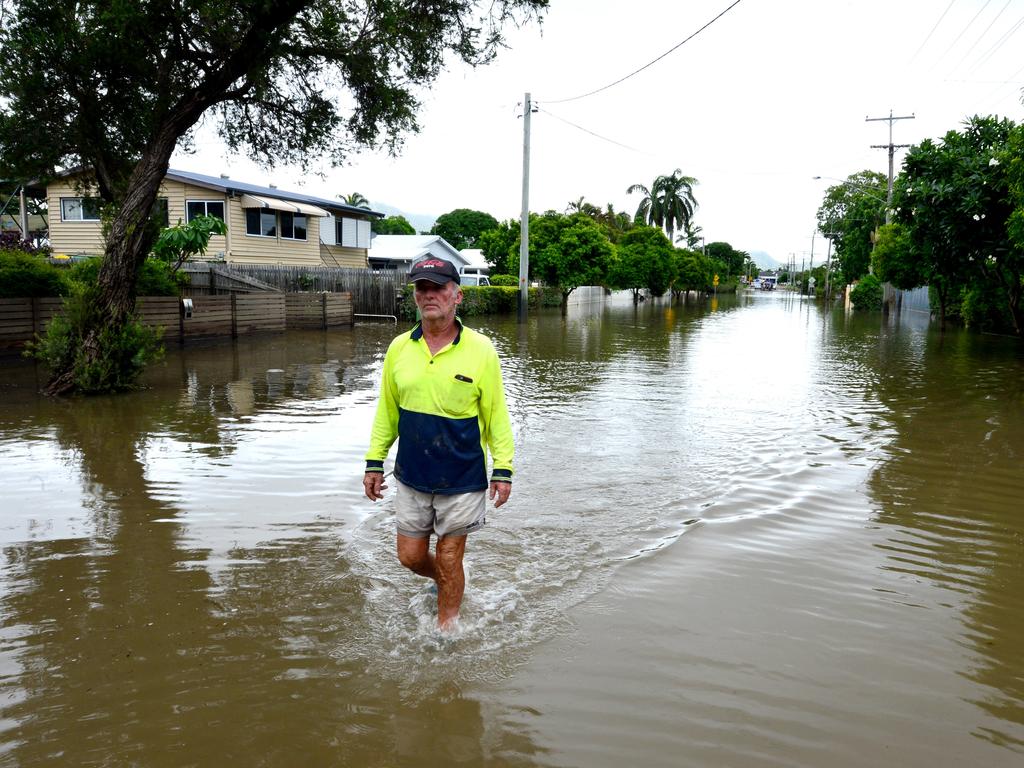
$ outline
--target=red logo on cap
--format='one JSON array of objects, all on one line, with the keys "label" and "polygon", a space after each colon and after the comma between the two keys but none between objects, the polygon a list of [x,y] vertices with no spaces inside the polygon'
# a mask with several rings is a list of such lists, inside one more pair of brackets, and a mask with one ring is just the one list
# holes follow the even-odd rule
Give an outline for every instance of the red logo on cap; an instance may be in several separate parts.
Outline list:
[{"label": "red logo on cap", "polygon": [[442,267],[446,264],[442,260],[432,259],[419,262],[416,266],[417,269],[432,267]]}]

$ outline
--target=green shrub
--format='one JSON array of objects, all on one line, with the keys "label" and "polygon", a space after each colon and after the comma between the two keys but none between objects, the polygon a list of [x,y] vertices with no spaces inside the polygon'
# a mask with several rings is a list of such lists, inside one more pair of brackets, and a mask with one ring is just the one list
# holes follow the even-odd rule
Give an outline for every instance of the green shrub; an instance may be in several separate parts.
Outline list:
[{"label": "green shrub", "polygon": [[[456,311],[460,318],[491,314],[515,314],[518,310],[518,297],[519,291],[517,287],[498,286],[462,287],[463,300]],[[561,293],[556,290],[545,290],[541,288],[530,288],[528,292],[528,307],[533,310],[542,307],[556,307],[561,305]],[[397,313],[400,318],[407,321],[414,321],[418,315],[413,296],[413,284],[406,285],[400,298]]]},{"label": "green shrub", "polygon": [[[156,258],[147,258],[140,267],[136,289],[136,296],[179,296],[182,285],[188,285],[189,274],[173,271],[171,265]],[[69,276],[71,280],[86,286],[93,286],[97,284],[99,271],[102,259],[98,257],[74,264],[70,271]]]},{"label": "green shrub", "polygon": [[977,282],[964,288],[959,306],[959,314],[965,326],[976,330],[1009,333],[1013,333],[1013,324],[1007,301],[996,285]]},{"label": "green shrub", "polygon": [[882,306],[882,299],[883,295],[882,286],[878,279],[871,273],[861,278],[850,294],[850,300],[856,310],[865,311],[880,310]]},{"label": "green shrub", "polygon": [[498,274],[490,277],[489,279],[492,286],[507,286],[518,287],[519,282],[517,276],[505,274]]},{"label": "green shrub", "polygon": [[68,283],[61,269],[47,262],[43,256],[31,255],[20,250],[0,250],[0,298],[27,298],[68,295],[69,290]]},{"label": "green shrub", "polygon": [[78,283],[72,285],[70,295],[64,300],[64,314],[55,316],[48,326],[44,334],[28,345],[25,354],[41,361],[52,371],[70,370],[77,390],[86,393],[112,392],[135,388],[140,375],[148,364],[162,358],[163,349],[160,343],[162,328],[146,328],[136,316],[118,328],[104,327],[98,338],[99,355],[97,360],[89,361],[83,342],[87,328],[99,325],[97,287]]}]

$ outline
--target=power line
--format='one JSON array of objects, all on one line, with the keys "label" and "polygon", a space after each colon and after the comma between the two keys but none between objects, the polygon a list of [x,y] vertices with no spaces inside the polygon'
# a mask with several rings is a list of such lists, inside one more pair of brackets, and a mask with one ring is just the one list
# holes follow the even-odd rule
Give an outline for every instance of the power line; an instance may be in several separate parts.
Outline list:
[{"label": "power line", "polygon": [[699,29],[664,53],[636,70],[613,82],[589,92],[573,97],[545,102],[551,104],[564,103],[581,99],[594,95],[621,83],[645,70],[670,54],[705,30],[739,4],[743,0],[736,0]]},{"label": "power line", "polygon": [[1024,24],[1024,17],[1019,20],[981,56],[971,69],[972,72],[989,60]]},{"label": "power line", "polygon": [[553,114],[548,110],[543,108],[538,105],[536,109],[562,122],[597,138],[628,150],[652,156],[652,154],[606,137],[596,133],[584,127]]},{"label": "power line", "polygon": [[917,57],[934,34],[940,24],[954,4],[957,0],[951,0],[949,4],[936,22],[931,30],[910,60],[911,64]]},{"label": "power line", "polygon": [[991,0],[987,0],[978,11],[968,24],[962,29],[960,33],[943,53],[938,60],[941,61],[952,49],[959,41],[967,31],[974,23],[991,2]]},{"label": "power line", "polygon": [[990,22],[989,24],[979,36],[954,68],[953,71],[959,68],[967,59],[998,20],[1009,6],[1013,0],[1008,0],[1002,8]]}]

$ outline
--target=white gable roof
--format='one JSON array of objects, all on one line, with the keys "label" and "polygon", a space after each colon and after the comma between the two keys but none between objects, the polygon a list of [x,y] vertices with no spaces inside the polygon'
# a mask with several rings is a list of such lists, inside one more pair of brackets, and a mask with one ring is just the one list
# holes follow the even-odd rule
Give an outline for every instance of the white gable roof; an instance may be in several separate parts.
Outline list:
[{"label": "white gable roof", "polygon": [[446,260],[452,263],[459,269],[467,264],[466,258],[441,237],[436,235],[377,235],[372,238],[368,257],[373,260],[385,260],[409,264],[429,256]]}]

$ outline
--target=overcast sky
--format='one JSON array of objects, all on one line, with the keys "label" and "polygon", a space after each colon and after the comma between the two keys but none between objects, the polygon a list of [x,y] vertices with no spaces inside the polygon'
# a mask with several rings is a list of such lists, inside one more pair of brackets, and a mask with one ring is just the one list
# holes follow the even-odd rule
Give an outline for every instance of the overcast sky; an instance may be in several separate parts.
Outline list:
[{"label": "overcast sky", "polygon": [[[970,114],[994,114],[1024,121],[1021,90],[1024,85],[1024,0],[743,0],[698,36],[635,76],[590,97],[557,103],[613,83],[670,50],[729,6],[733,0],[554,0],[542,24],[508,31],[508,48],[487,68],[452,67],[423,98],[420,134],[409,137],[399,158],[369,152],[352,158],[349,166],[332,169],[315,157],[306,168],[260,169],[244,157],[229,156],[207,130],[200,134],[197,155],[175,154],[171,167],[210,173],[225,172],[235,178],[331,198],[358,190],[373,203],[433,217],[461,206],[486,211],[500,219],[518,218],[521,203],[523,94],[529,90],[540,111],[532,115],[530,210],[562,209],[578,198],[634,213],[640,197],[625,190],[677,169],[698,179],[696,220],[708,242],[723,240],[744,251],[764,251],[780,262],[810,255],[817,208],[830,179],[865,169],[887,172],[887,150],[869,147],[890,141],[887,122],[866,122],[865,117],[916,115],[893,124],[893,143],[909,145],[959,127]],[[814,241],[816,260],[824,256],[821,236]]]}]

